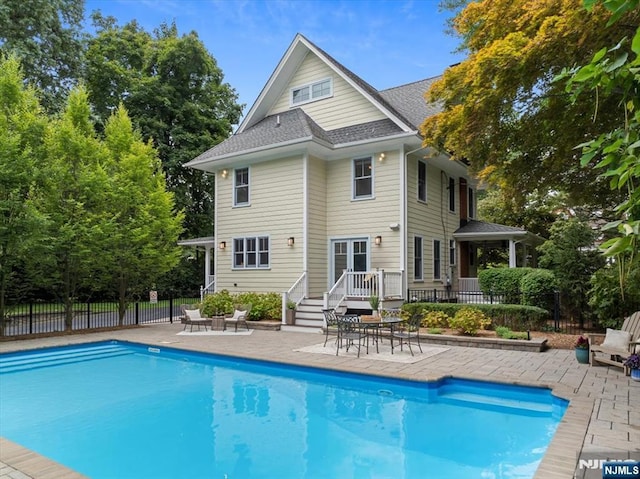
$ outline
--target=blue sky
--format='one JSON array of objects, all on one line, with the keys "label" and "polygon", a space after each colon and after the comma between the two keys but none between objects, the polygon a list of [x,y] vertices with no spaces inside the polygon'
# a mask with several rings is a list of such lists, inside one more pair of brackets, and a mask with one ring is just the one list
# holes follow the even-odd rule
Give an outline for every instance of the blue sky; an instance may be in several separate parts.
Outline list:
[{"label": "blue sky", "polygon": [[244,112],[248,111],[298,31],[377,89],[383,89],[438,75],[448,66],[463,59],[463,55],[454,52],[458,45],[458,39],[444,33],[450,12],[439,12],[438,0],[344,0],[340,1],[254,0],[86,0],[86,16],[98,9],[105,15],[113,15],[121,25],[134,19],[149,32],[161,23],[175,21],[180,34],[195,30],[223,71],[226,80],[238,93],[240,103],[245,103]]}]

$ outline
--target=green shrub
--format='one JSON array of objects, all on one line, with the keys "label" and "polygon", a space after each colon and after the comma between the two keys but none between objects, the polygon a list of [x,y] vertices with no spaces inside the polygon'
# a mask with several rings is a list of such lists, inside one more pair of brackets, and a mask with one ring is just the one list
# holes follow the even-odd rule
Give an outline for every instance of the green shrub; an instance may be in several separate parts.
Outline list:
[{"label": "green shrub", "polygon": [[491,320],[481,311],[478,309],[466,307],[459,310],[454,317],[449,319],[449,326],[466,335],[475,335],[479,329],[484,329],[491,324]]},{"label": "green shrub", "polygon": [[234,298],[228,290],[222,290],[212,294],[206,295],[202,304],[202,310],[204,315],[209,317],[215,315],[229,314],[233,313],[234,303]]},{"label": "green shrub", "polygon": [[428,334],[442,334],[443,332],[444,331],[440,328],[428,328],[427,331]]},{"label": "green shrub", "polygon": [[511,339],[524,340],[528,339],[528,334],[525,332],[517,332],[511,331],[511,329],[507,327],[503,326],[499,326],[495,328],[495,330],[497,336],[504,339]]},{"label": "green shrub", "polygon": [[442,311],[425,310],[422,312],[423,318],[421,323],[423,327],[434,329],[437,328],[443,328],[447,327],[450,318],[446,313]]},{"label": "green shrub", "polygon": [[251,310],[248,316],[249,320],[281,319],[282,314],[281,307],[282,302],[281,295],[273,292],[267,293],[262,293],[248,292],[236,294],[232,294],[225,290],[220,291],[206,296],[203,303],[203,313],[209,316],[217,314],[229,314],[233,313],[235,305],[240,304],[251,304]]},{"label": "green shrub", "polygon": [[[475,304],[473,307],[483,312],[486,316],[490,318],[494,326],[507,326],[513,329],[521,331],[532,330],[540,331],[545,329],[547,322],[550,318],[549,312],[538,307],[521,305],[497,304]],[[468,306],[464,304],[450,303],[405,303],[402,307],[403,311],[408,315],[416,313],[422,315],[426,314],[430,311],[441,311],[451,317],[455,315],[457,311]]]},{"label": "green shrub", "polygon": [[526,275],[535,270],[534,268],[494,268],[479,271],[478,276],[478,280],[482,293],[489,294],[504,295],[503,302],[511,304],[520,304],[520,281]]},{"label": "green shrub", "polygon": [[640,262],[630,267],[626,280],[625,289],[623,295],[620,285],[619,273],[616,267],[606,267],[599,270],[593,275],[590,281],[589,299],[588,303],[600,327],[619,329],[623,322],[625,317],[640,309]]},{"label": "green shrub", "polygon": [[521,304],[539,307],[551,311],[554,305],[554,293],[557,287],[555,275],[551,271],[544,269],[533,269],[521,278],[519,287],[522,294]]}]

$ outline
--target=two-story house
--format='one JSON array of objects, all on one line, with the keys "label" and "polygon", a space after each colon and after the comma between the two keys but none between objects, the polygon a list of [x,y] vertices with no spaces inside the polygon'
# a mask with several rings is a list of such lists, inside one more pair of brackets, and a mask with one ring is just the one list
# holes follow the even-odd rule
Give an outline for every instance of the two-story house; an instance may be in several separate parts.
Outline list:
[{"label": "two-story house", "polygon": [[[215,237],[212,257],[216,290],[271,292],[286,292],[285,297],[302,305],[315,303],[315,308],[340,306],[353,299],[377,295],[387,302],[405,299],[407,289],[443,288],[457,284],[460,277],[475,277],[474,244],[485,232],[478,222],[467,222],[475,216],[475,184],[464,164],[425,146],[417,128],[438,107],[426,103],[424,96],[434,78],[378,91],[304,37],[297,35],[234,135],[185,165],[215,174]],[[471,236],[462,229],[460,241],[454,234],[460,227],[475,223]],[[522,231],[511,228],[516,236]]]}]

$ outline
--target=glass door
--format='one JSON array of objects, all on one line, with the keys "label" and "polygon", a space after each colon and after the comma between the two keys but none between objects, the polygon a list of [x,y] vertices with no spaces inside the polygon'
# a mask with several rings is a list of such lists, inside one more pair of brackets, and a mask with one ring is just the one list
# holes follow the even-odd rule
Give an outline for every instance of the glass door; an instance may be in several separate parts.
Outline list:
[{"label": "glass door", "polygon": [[366,272],[369,266],[368,239],[358,238],[352,239],[331,240],[331,274],[330,272],[331,281],[330,288],[338,281],[344,272],[357,274],[349,274],[347,280],[347,295],[361,295]]}]

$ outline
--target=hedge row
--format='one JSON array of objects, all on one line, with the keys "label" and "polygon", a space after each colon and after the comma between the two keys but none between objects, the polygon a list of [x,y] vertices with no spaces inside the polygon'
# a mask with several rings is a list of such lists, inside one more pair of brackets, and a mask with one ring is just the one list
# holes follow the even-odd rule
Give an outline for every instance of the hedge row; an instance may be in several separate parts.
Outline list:
[{"label": "hedge row", "polygon": [[256,321],[269,319],[282,320],[282,299],[280,294],[276,293],[256,293],[252,292],[240,293],[231,293],[227,290],[222,290],[206,296],[203,302],[202,307],[203,313],[207,316],[222,314],[230,314],[234,312],[234,306],[237,304],[251,304],[251,309],[247,319]]},{"label": "hedge row", "polygon": [[442,311],[451,317],[455,316],[456,312],[463,308],[471,308],[480,310],[491,319],[493,328],[500,326],[506,326],[512,329],[521,331],[528,330],[542,330],[550,316],[548,312],[541,308],[533,306],[505,304],[473,304],[473,305],[457,303],[406,303],[401,308],[411,314],[422,314],[422,311]]}]

